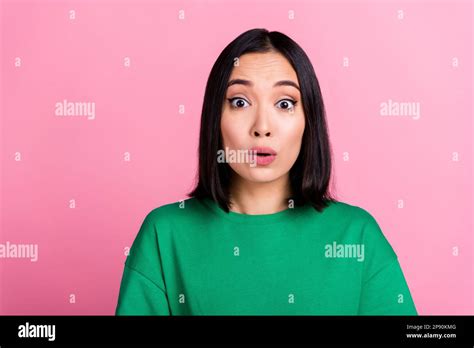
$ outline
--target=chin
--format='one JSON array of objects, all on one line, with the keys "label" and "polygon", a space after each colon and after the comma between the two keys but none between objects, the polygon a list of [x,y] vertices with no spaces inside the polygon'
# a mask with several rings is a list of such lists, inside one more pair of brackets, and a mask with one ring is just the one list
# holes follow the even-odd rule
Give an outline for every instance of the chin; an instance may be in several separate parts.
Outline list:
[{"label": "chin", "polygon": [[282,175],[278,173],[274,170],[274,169],[266,167],[254,167],[256,168],[251,168],[248,172],[243,175],[239,174],[242,178],[248,181],[262,183],[267,182],[271,182],[277,179]]}]

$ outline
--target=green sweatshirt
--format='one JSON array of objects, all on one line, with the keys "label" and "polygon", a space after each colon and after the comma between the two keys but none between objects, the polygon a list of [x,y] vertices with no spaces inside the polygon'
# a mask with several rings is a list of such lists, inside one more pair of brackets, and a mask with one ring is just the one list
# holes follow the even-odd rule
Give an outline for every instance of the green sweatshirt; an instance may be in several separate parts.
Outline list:
[{"label": "green sweatshirt", "polygon": [[309,205],[291,208],[272,214],[250,215],[233,212],[226,213],[214,200],[190,198],[153,209],[145,218],[135,239],[125,262],[115,315],[418,315],[396,254],[374,219],[365,209],[342,202],[333,202],[320,213]]}]

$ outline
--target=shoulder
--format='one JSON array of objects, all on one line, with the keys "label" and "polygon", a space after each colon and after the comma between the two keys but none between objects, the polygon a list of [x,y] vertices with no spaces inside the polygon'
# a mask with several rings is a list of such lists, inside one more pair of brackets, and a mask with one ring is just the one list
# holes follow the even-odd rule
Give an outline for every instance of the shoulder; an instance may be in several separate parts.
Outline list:
[{"label": "shoulder", "polygon": [[323,214],[325,216],[339,222],[344,222],[354,224],[359,224],[361,225],[377,223],[373,215],[369,211],[362,207],[345,202],[341,201],[333,201],[324,209]]},{"label": "shoulder", "polygon": [[331,222],[331,226],[338,230],[342,230],[351,235],[359,235],[366,243],[384,244],[388,244],[387,238],[383,232],[379,223],[373,214],[363,207],[344,202],[338,201],[337,202],[333,202],[327,207],[322,216],[326,216],[326,219]]},{"label": "shoulder", "polygon": [[391,259],[396,258],[395,252],[388,240],[379,223],[372,213],[371,213],[366,209],[362,207],[341,202],[337,202],[333,207],[334,214],[338,216],[342,221],[346,221],[348,226],[350,226],[350,230],[358,231],[363,242],[368,248],[377,249],[379,254],[383,255]]}]

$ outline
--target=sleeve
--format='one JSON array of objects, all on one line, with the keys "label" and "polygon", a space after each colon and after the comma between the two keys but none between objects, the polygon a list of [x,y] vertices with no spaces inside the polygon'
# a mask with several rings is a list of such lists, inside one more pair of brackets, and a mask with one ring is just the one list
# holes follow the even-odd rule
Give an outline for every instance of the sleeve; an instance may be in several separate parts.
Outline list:
[{"label": "sleeve", "polygon": [[369,213],[369,218],[367,222],[364,226],[363,235],[363,243],[366,254],[362,279],[362,286],[359,310],[359,315],[417,315],[417,311],[396,254],[382,232],[375,219]]},{"label": "sleeve", "polygon": [[161,259],[159,249],[158,238],[155,225],[152,218],[152,213],[149,213],[145,218],[139,231],[135,239],[125,262],[115,314],[116,315],[170,315],[169,305],[162,272]]}]

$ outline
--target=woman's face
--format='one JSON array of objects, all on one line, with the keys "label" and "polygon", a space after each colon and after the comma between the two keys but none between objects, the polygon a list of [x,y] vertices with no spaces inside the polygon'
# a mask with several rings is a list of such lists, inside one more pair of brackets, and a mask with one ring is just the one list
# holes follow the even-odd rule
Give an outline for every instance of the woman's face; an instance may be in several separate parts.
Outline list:
[{"label": "woman's face", "polygon": [[[305,120],[297,76],[293,68],[283,55],[273,52],[266,53],[250,53],[242,55],[236,63],[231,74],[222,110],[221,125],[223,148],[226,153],[227,162],[233,170],[242,178],[253,182],[270,182],[288,174],[296,160],[300,151],[305,124]],[[276,156],[268,156],[246,157],[239,155],[255,146],[268,147],[276,152]]]}]

